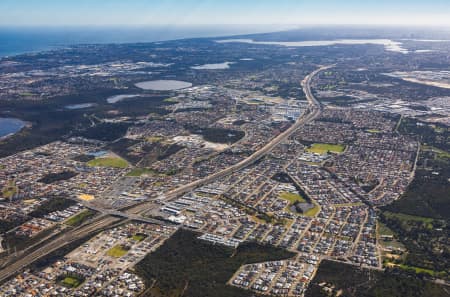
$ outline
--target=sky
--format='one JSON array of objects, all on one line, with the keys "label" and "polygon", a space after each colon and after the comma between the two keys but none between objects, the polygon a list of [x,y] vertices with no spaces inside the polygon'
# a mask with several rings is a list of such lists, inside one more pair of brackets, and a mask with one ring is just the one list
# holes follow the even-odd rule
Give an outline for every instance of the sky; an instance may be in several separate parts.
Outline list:
[{"label": "sky", "polygon": [[128,25],[132,26],[149,25],[209,25],[232,24],[287,24],[298,25],[337,24],[401,25],[411,25],[450,26],[450,0],[0,0],[0,26],[45,26]]}]

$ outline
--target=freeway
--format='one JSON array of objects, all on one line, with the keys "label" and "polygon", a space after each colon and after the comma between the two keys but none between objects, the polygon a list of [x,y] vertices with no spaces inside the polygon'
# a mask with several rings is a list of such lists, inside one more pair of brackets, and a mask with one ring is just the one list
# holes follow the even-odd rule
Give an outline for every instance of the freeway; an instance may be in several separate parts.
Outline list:
[{"label": "freeway", "polygon": [[[303,113],[291,127],[276,137],[259,150],[254,153],[250,156],[236,164],[229,167],[223,170],[210,175],[205,178],[198,180],[182,186],[169,192],[164,194],[166,200],[169,200],[215,180],[222,178],[247,166],[252,164],[256,161],[264,156],[272,150],[276,146],[288,138],[301,126],[314,120],[320,115],[322,108],[321,104],[314,96],[311,89],[311,80],[321,71],[334,67],[334,65],[330,65],[328,66],[322,66],[305,77],[301,84],[304,92],[309,103],[309,106],[305,113]],[[145,213],[147,209],[143,209],[140,213]]]},{"label": "freeway", "polygon": [[[273,139],[262,148],[243,160],[223,170],[210,175],[202,179],[184,185],[164,194],[160,199],[168,201],[199,187],[224,177],[232,173],[240,170],[253,163],[267,154],[276,146],[288,138],[301,126],[314,120],[320,115],[322,108],[321,104],[314,96],[311,89],[311,80],[321,71],[334,67],[334,65],[324,66],[317,69],[305,77],[301,84],[304,92],[309,103],[309,107],[297,120],[291,127]],[[130,208],[126,211],[113,211],[94,207],[88,203],[82,203],[87,207],[103,213],[108,213],[114,215],[144,221],[137,214],[144,214],[149,211],[149,207],[146,207],[146,204],[150,204],[150,208],[154,207],[153,202],[145,203],[140,203]],[[158,223],[155,219],[154,223]]]},{"label": "freeway", "polygon": [[[163,224],[167,224],[167,222],[141,216],[148,211],[144,204],[139,204],[123,211],[119,210],[108,210],[96,207],[88,203],[82,203],[87,207],[102,213],[88,223],[69,231],[49,242],[34,250],[4,267],[0,271],[0,283],[19,272],[37,260],[66,245],[113,224],[120,222],[118,217],[150,223]],[[307,75],[301,83],[304,92],[309,103],[309,107],[291,127],[273,139],[262,148],[240,162],[223,170],[213,174],[203,179],[195,181],[180,187],[165,194],[163,198],[169,200],[215,180],[226,176],[250,165],[267,154],[277,145],[287,139],[301,126],[314,120],[320,115],[322,108],[320,104],[312,93],[310,84],[313,77],[320,72],[334,66],[324,66]]]},{"label": "freeway", "polygon": [[[285,140],[290,136],[301,126],[314,120],[320,115],[322,108],[321,104],[314,96],[311,89],[311,80],[321,71],[334,67],[334,65],[327,66],[322,66],[306,76],[301,83],[304,92],[309,103],[309,107],[297,120],[291,127],[273,139],[262,148],[243,160],[223,170],[210,175],[202,179],[184,185],[164,194],[160,199],[168,201],[199,187],[226,176],[232,173],[240,170],[253,163],[267,154],[277,145]],[[135,214],[145,214],[150,208],[144,206],[148,203],[140,203],[125,211],[115,211],[111,214],[128,218],[132,217],[139,220],[139,216]],[[107,213],[112,211],[95,208],[91,205],[85,203],[86,207],[96,210],[102,213]],[[153,202],[149,203],[153,208]]]},{"label": "freeway", "polygon": [[24,255],[12,263],[10,263],[0,271],[0,283],[19,272],[24,268],[28,266],[32,263],[41,258],[62,247],[86,236],[94,233],[101,229],[109,226],[120,221],[120,219],[114,217],[101,215],[92,222],[83,225],[78,228],[69,231],[49,242],[39,248]]}]

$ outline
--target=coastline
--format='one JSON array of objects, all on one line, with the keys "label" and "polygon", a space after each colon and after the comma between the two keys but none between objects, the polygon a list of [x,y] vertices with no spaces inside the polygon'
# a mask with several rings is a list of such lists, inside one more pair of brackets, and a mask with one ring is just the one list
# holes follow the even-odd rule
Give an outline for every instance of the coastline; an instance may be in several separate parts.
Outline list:
[{"label": "coastline", "polygon": [[16,132],[12,132],[8,134],[1,136],[0,137],[0,142],[5,140],[24,131],[25,129],[29,129],[32,128],[32,124],[33,123],[21,120],[19,121],[22,121],[24,123],[22,127],[18,130]]}]

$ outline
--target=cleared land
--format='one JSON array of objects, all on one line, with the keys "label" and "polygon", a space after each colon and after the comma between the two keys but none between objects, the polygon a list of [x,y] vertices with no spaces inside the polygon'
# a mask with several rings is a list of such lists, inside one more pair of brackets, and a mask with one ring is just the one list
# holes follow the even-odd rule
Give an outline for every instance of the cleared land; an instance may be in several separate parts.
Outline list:
[{"label": "cleared land", "polygon": [[320,154],[324,154],[329,152],[336,153],[342,153],[345,149],[345,145],[335,144],[317,143],[313,143],[307,150],[308,152]]},{"label": "cleared land", "polygon": [[87,163],[88,166],[95,167],[104,167],[123,168],[127,168],[128,166],[128,162],[121,158],[115,157],[106,157],[104,158],[97,158],[88,162]]},{"label": "cleared land", "polygon": [[95,199],[95,196],[87,194],[81,194],[77,197],[80,199],[86,201],[91,201]]}]

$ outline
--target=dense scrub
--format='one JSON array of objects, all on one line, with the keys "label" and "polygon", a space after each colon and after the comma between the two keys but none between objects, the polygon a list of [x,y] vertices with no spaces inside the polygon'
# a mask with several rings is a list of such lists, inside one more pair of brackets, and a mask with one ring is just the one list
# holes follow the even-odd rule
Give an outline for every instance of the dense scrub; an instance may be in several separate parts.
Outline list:
[{"label": "dense scrub", "polygon": [[63,172],[54,173],[50,173],[46,175],[42,178],[38,180],[38,182],[47,183],[45,184],[50,184],[58,181],[67,180],[78,175],[78,173],[71,171],[61,171]]},{"label": "dense scrub", "polygon": [[212,297],[218,297],[253,296],[251,292],[227,285],[226,283],[239,268],[243,264],[291,258],[293,254],[282,249],[250,243],[241,245],[237,250],[219,245],[213,245],[207,242],[197,239],[198,234],[188,231],[180,230],[169,239],[157,250],[145,258],[135,267],[137,272],[146,282],[149,286],[156,280],[154,286],[146,292],[145,296],[161,296]]},{"label": "dense scrub", "polygon": [[[316,275],[310,284],[305,296],[308,297],[328,297],[332,296],[351,297],[439,297],[449,296],[445,288],[428,281],[412,276],[407,275],[396,270],[388,270],[384,272],[374,270],[362,269],[356,266],[330,261],[323,261],[320,266]],[[331,289],[328,293],[325,288],[325,286]]]},{"label": "dense scrub", "polygon": [[67,208],[75,204],[75,201],[73,200],[68,199],[60,197],[54,197],[56,198],[51,198],[42,204],[32,212],[29,215],[33,217],[41,218],[50,213],[56,211],[62,210]]}]

